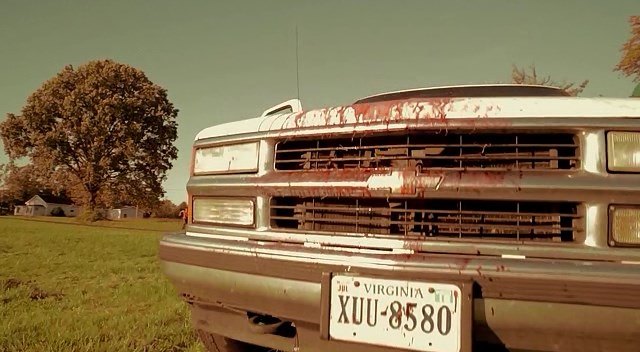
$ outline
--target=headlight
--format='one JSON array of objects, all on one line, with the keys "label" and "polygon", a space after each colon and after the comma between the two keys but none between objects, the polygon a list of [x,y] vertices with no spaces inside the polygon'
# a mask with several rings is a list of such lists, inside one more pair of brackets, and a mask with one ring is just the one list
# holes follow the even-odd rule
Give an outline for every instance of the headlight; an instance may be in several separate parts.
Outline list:
[{"label": "headlight", "polygon": [[611,206],[610,211],[610,219],[611,227],[610,225],[611,237],[614,243],[614,244],[627,245],[640,245],[640,207],[622,206]]},{"label": "headlight", "polygon": [[244,226],[249,226],[254,225],[254,201],[250,199],[216,198],[193,198],[193,222],[237,225]]},{"label": "headlight", "polygon": [[257,172],[258,164],[258,156],[259,142],[246,143],[220,146],[199,148],[195,150],[194,167],[194,174],[220,173],[235,172]]},{"label": "headlight", "polygon": [[607,135],[607,144],[608,156],[607,161],[609,171],[632,172],[640,172],[640,133],[634,132],[609,132]]}]

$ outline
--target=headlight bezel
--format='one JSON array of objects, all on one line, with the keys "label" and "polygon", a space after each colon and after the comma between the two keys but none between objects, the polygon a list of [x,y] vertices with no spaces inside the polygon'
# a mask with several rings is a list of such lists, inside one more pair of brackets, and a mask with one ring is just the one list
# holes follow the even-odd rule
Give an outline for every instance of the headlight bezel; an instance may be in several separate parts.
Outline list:
[{"label": "headlight bezel", "polygon": [[[259,170],[260,144],[260,140],[251,140],[253,141],[248,141],[225,143],[210,143],[194,146],[192,154],[191,167],[191,172],[192,176],[222,175],[239,174],[248,174],[257,173]],[[198,171],[198,153],[204,150],[211,149],[225,149],[241,146],[255,146],[255,151],[252,151],[252,160],[256,160],[251,167],[243,167],[232,169],[225,169],[221,168]]]},{"label": "headlight bezel", "polygon": [[[614,161],[614,143],[613,139],[615,135],[628,134],[635,134],[640,138],[640,131],[611,130],[613,131],[607,131],[605,139],[606,141],[606,168],[609,173],[626,174],[635,174],[640,173],[640,165],[637,167],[617,167],[613,165]],[[640,151],[640,144],[637,149]]]},{"label": "headlight bezel", "polygon": [[616,210],[625,209],[631,209],[640,212],[640,205],[620,204],[609,204],[608,219],[608,242],[611,247],[617,247],[636,248],[640,247],[640,242],[636,243],[627,243],[616,240],[614,232],[614,226],[615,214]]},{"label": "headlight bezel", "polygon": [[[255,229],[257,225],[257,211],[256,213],[257,202],[255,197],[240,197],[218,196],[194,196],[191,200],[191,222],[195,225],[211,225],[229,227],[245,228],[250,229]],[[197,220],[196,217],[196,200],[208,200],[231,201],[247,201],[251,204],[252,220],[251,224],[234,223],[230,222],[217,221]]]}]

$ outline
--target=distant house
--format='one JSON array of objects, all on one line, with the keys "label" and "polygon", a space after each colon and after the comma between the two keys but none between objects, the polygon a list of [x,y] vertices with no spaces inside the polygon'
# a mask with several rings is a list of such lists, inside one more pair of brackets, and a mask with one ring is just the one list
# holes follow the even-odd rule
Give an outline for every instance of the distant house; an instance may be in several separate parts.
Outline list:
[{"label": "distant house", "polygon": [[142,211],[138,211],[137,207],[129,206],[123,206],[125,207],[110,209],[107,214],[107,218],[112,220],[133,219],[142,217],[143,213]]},{"label": "distant house", "polygon": [[14,215],[21,216],[50,216],[54,209],[59,208],[63,210],[66,217],[75,217],[79,212],[79,207],[78,207],[67,200],[57,197],[51,196],[43,196],[37,195],[25,202],[25,205],[15,206]]}]

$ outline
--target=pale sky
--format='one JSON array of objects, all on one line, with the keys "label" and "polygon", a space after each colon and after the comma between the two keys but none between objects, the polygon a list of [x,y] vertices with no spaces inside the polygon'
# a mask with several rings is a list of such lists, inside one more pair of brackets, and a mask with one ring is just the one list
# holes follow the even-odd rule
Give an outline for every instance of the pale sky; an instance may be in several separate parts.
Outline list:
[{"label": "pale sky", "polygon": [[[630,33],[627,19],[632,15],[640,15],[640,0],[545,0],[429,1],[425,0],[349,1],[345,0],[317,1],[268,0],[244,1],[171,1],[167,0],[49,1],[0,0],[0,114],[19,111],[29,94],[68,64],[79,65],[89,60],[109,58],[140,68],[154,81],[168,90],[170,100],[180,109],[177,146],[180,153],[165,183],[168,198],[177,203],[185,199],[191,143],[199,130],[215,124],[255,117],[268,107],[296,96],[295,27],[299,33],[300,94],[305,109],[349,103],[361,97],[384,91],[439,85],[508,82],[512,64],[525,65],[535,64],[539,72],[550,75],[557,80],[579,81],[589,79],[590,83],[582,96],[629,97],[634,86],[632,80],[612,71],[620,56],[619,49]],[[8,159],[1,151],[0,164]]]}]

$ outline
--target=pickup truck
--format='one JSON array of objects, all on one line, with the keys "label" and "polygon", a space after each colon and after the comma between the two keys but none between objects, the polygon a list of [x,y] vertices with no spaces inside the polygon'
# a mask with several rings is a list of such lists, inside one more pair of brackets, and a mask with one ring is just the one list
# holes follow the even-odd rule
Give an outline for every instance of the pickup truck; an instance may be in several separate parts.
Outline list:
[{"label": "pickup truck", "polygon": [[192,325],[209,352],[262,351],[408,351],[457,352],[484,351],[640,351],[640,99],[575,98],[554,87],[509,85],[473,85],[406,90],[370,96],[348,105],[304,111],[297,99],[276,106],[255,118],[206,128],[196,136],[188,184],[189,218],[184,232],[163,236],[159,252],[162,269],[191,309]]}]

